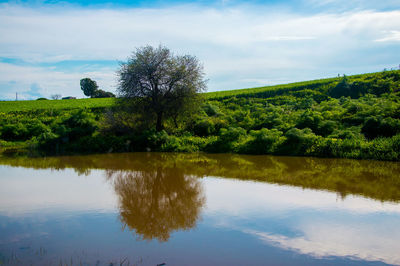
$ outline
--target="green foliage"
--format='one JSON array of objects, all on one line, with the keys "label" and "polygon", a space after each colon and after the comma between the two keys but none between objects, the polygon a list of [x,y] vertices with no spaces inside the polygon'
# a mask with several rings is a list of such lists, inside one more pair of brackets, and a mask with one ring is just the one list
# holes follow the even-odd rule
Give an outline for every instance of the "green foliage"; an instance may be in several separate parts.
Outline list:
[{"label": "green foliage", "polygon": [[205,112],[208,116],[216,116],[220,115],[220,110],[218,106],[219,105],[214,104],[210,102],[206,102],[203,106],[203,108]]},{"label": "green foliage", "polygon": [[343,96],[345,97],[349,96],[353,98],[355,98],[358,96],[356,91],[352,88],[352,85],[349,81],[347,77],[348,76],[344,76],[342,80],[334,87],[330,89],[329,94],[330,96],[335,98],[339,98]]},{"label": "green foliage", "polygon": [[362,132],[367,138],[371,139],[375,138],[379,136],[386,137],[390,137],[400,133],[400,119],[392,118],[393,117],[384,118],[380,116],[374,116],[372,117],[368,117],[365,122],[362,128]]},{"label": "green foliage", "polygon": [[195,121],[193,126],[192,127],[193,133],[198,136],[206,136],[213,135],[215,132],[215,126],[212,120],[210,119],[205,118],[200,120]]},{"label": "green foliage", "polygon": [[60,137],[67,138],[72,141],[84,136],[90,136],[97,128],[97,123],[95,120],[95,116],[91,113],[87,112],[83,109],[71,112],[70,116],[65,118],[61,123],[53,126],[53,131],[57,132]]},{"label": "green foliage", "polygon": [[278,148],[285,142],[286,138],[280,130],[274,129],[268,130],[270,129],[262,128],[264,129],[250,131],[250,135],[246,142],[242,143],[239,149],[239,153],[256,154],[274,154],[278,152]]},{"label": "green foliage", "polygon": [[113,93],[109,92],[99,89],[97,90],[93,93],[92,98],[111,98],[116,96]]},{"label": "green foliage", "polygon": [[245,135],[246,137],[246,132],[243,128],[239,127],[229,127],[227,128],[221,128],[219,134],[218,138],[217,138],[206,147],[206,150],[212,152],[237,152],[240,141]]},{"label": "green foliage", "polygon": [[313,146],[317,140],[317,136],[313,133],[311,129],[307,128],[303,129],[292,128],[285,133],[286,140],[281,148],[279,152],[283,154],[296,155],[313,155]]},{"label": "green foliage", "polygon": [[334,87],[329,90],[329,96],[336,98],[345,97],[358,98],[366,94],[382,95],[381,94],[394,92],[399,90],[399,86],[398,82],[400,76],[399,71],[383,71],[385,72],[375,73],[363,76],[353,76],[352,81],[345,75],[340,82]]},{"label": "green foliage", "polygon": [[148,128],[151,128],[154,120],[156,131],[160,131],[165,128],[165,120],[169,118],[173,119],[176,126],[178,126],[177,120],[179,116],[185,115],[189,111],[197,108],[199,100],[198,93],[206,90],[206,83],[204,79],[203,67],[199,62],[196,57],[188,55],[180,56],[176,56],[167,48],[162,46],[154,47],[148,45],[137,49],[126,63],[122,63],[118,72],[119,80],[119,85],[117,89],[120,96],[126,99],[139,99],[133,104],[139,102],[141,106],[134,112],[145,114],[153,118],[148,121]]},{"label": "green foliage", "polygon": [[[164,151],[175,152],[188,152],[203,151],[217,153],[225,152],[255,154],[272,154],[306,156],[353,158],[388,160],[399,161],[400,157],[400,71],[388,71],[379,73],[351,76],[347,77],[345,82],[340,78],[297,84],[277,86],[278,93],[272,93],[272,88],[267,89],[268,93],[260,89],[223,92],[220,98],[208,97],[199,112],[187,113],[179,117],[171,117],[165,120],[164,130],[157,132],[154,127],[154,117],[148,116],[139,100],[134,99],[117,112],[112,108],[105,108],[112,105],[112,99],[95,99],[60,101],[43,101],[41,109],[0,112],[0,138],[5,145],[11,147],[13,142],[25,142],[29,146],[58,153],[85,152]],[[350,95],[333,98],[328,95],[340,82],[348,83],[350,87],[360,86],[356,96]],[[68,108],[55,107],[43,109],[49,103],[68,103]],[[93,103],[93,108],[84,108],[85,103]],[[38,101],[25,101],[28,106]],[[0,111],[6,102],[0,102]],[[143,108],[140,112],[135,112],[138,108]],[[25,102],[12,102],[18,104]]]},{"label": "green foliage", "polygon": [[92,97],[94,96],[96,91],[97,91],[98,87],[97,83],[89,78],[84,78],[80,80],[80,83],[81,89],[86,96],[94,98]]}]

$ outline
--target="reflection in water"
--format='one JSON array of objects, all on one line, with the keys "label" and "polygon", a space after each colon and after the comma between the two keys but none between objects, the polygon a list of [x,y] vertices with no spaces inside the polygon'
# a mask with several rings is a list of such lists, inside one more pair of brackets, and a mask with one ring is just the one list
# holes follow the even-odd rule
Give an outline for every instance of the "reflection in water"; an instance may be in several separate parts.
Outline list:
[{"label": "reflection in water", "polygon": [[154,169],[148,169],[140,171],[122,171],[108,170],[106,173],[108,178],[113,181],[115,190],[119,200],[120,218],[123,225],[134,231],[139,235],[141,239],[147,240],[158,239],[160,242],[168,240],[171,232],[178,230],[187,230],[194,227],[199,216],[202,207],[204,203],[204,198],[200,182],[194,177],[185,175],[181,170],[175,167],[171,168],[164,168],[160,165]]},{"label": "reflection in water", "polygon": [[212,219],[221,227],[241,232],[258,239],[267,246],[276,246],[283,250],[288,250],[301,254],[306,254],[318,258],[341,257],[349,257],[367,261],[381,261],[386,263],[400,265],[400,231],[397,227],[400,223],[400,207],[398,203],[388,202],[384,203],[356,196],[350,196],[338,201],[336,195],[328,192],[312,190],[304,190],[294,187],[278,186],[257,182],[235,182],[231,180],[216,178],[206,178],[205,187],[207,194],[207,209],[203,216],[206,221]]},{"label": "reflection in water", "polygon": [[[386,162],[292,157],[154,153],[133,153],[39,158],[0,157],[0,164],[26,167],[22,168],[0,166],[0,263],[5,261],[3,254],[17,254],[29,262],[30,257],[41,265],[58,263],[60,257],[76,256],[75,250],[83,250],[91,252],[93,259],[88,265],[97,264],[102,255],[103,262],[113,258],[122,258],[118,264],[129,254],[137,257],[148,254],[151,261],[145,265],[156,265],[164,261],[169,265],[266,265],[318,265],[328,263],[335,265],[374,264],[400,264],[400,230],[400,164],[396,162]],[[50,251],[45,260],[36,259],[34,252],[44,246]],[[138,239],[133,238],[130,231],[134,231]],[[126,230],[120,231],[121,222]],[[184,233],[174,233],[181,230],[189,231]],[[155,239],[159,241],[136,241]],[[44,169],[39,171],[25,168]]]},{"label": "reflection in water", "polygon": [[78,174],[89,174],[91,169],[121,170],[136,171],[149,171],[160,166],[184,175],[201,177],[212,176],[250,180],[289,185],[307,188],[328,190],[336,192],[343,198],[350,194],[355,194],[383,201],[400,201],[400,163],[396,162],[338,159],[328,159],[304,157],[253,156],[222,154],[185,154],[163,153],[126,153],[124,154],[109,154],[78,156],[49,157],[45,158],[11,157],[0,156],[0,164],[7,165],[28,167],[38,169],[52,168],[57,169],[74,168]]}]

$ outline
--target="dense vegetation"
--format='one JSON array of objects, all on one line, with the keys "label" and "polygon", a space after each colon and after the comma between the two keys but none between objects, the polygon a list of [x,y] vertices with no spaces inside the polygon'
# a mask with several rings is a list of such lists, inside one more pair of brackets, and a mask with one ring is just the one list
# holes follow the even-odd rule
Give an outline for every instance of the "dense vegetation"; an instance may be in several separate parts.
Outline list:
[{"label": "dense vegetation", "polygon": [[[141,151],[146,150],[191,152],[195,151],[290,155],[327,157],[362,158],[400,161],[400,71],[385,71],[376,73],[296,83],[284,85],[234,91],[205,93],[205,100],[200,112],[192,115],[193,119],[170,119],[164,122],[165,130],[159,132],[142,124],[140,117],[135,117],[128,113],[119,113],[112,109],[113,99],[97,99],[54,101],[40,101],[40,108],[28,108],[33,102],[18,102],[22,107],[12,107],[12,102],[0,102],[0,136],[3,146],[11,146],[20,141],[35,150],[42,150],[56,153],[130,151]],[[99,105],[85,106],[85,102],[90,100]],[[54,106],[66,103],[64,107],[45,107],[47,103]]]}]

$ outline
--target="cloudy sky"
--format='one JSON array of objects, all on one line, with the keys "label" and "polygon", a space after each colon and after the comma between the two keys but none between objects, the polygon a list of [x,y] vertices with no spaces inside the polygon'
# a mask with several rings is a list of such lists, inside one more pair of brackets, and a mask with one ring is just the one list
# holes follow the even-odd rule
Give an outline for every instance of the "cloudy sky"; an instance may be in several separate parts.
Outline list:
[{"label": "cloudy sky", "polygon": [[384,69],[399,68],[400,60],[400,0],[319,0],[215,1],[207,0],[189,1],[125,0],[118,3],[107,0],[92,1],[76,0],[68,2],[59,0],[39,1],[0,1],[0,99],[14,99],[17,91],[20,99],[34,99],[41,96],[48,97],[53,94],[68,96],[84,97],[79,85],[79,79],[86,77],[96,80],[101,89],[116,92],[118,63],[125,61],[137,47],[149,44],[154,46],[165,45],[177,54],[189,54],[197,56],[204,66],[209,91],[245,88],[336,76],[340,74],[353,74],[380,71]]}]

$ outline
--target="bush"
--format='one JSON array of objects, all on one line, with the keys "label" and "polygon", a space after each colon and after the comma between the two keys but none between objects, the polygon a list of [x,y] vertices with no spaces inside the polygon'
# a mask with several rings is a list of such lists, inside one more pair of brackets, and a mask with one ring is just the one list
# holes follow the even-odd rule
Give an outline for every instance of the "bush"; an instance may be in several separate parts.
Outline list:
[{"label": "bush", "polygon": [[327,120],[320,123],[319,122],[318,128],[317,128],[315,133],[324,137],[325,137],[331,134],[334,130],[338,128],[338,123],[334,121],[330,120]]},{"label": "bush", "polygon": [[372,139],[373,139],[379,136],[387,137],[391,137],[399,133],[400,133],[400,120],[389,117],[390,118],[374,117],[371,117],[367,118],[362,128],[362,132],[367,138]]},{"label": "bush", "polygon": [[218,138],[208,144],[205,148],[206,151],[211,152],[236,152],[239,145],[239,142],[242,137],[246,136],[246,132],[243,128],[237,127],[231,127],[227,128],[222,128],[220,131]]},{"label": "bush", "polygon": [[195,122],[195,123],[193,126],[193,133],[198,136],[207,136],[212,135],[215,131],[215,127],[213,122],[209,119],[206,118],[201,120]]},{"label": "bush", "polygon": [[93,114],[88,112],[83,109],[77,111],[73,111],[59,126],[61,130],[58,130],[60,137],[67,137],[71,142],[82,137],[91,135],[98,127],[97,123]]},{"label": "bush", "polygon": [[292,128],[285,133],[286,141],[282,143],[281,147],[280,147],[278,152],[283,154],[294,155],[312,155],[312,151],[313,145],[317,139],[317,136],[308,128],[302,129]]},{"label": "bush", "polygon": [[26,140],[26,136],[28,135],[28,131],[25,125],[21,124],[22,123],[18,123],[16,124],[8,124],[4,125],[1,129],[1,138],[4,140],[10,141],[21,140]]},{"label": "bush", "polygon": [[260,130],[250,132],[250,138],[240,146],[239,151],[240,153],[255,154],[270,154],[275,153],[277,149],[286,139],[281,131],[274,129],[270,130],[265,128]]},{"label": "bush", "polygon": [[204,103],[203,109],[208,116],[216,116],[220,114],[220,110],[218,106],[211,103],[206,103],[205,105]]}]

